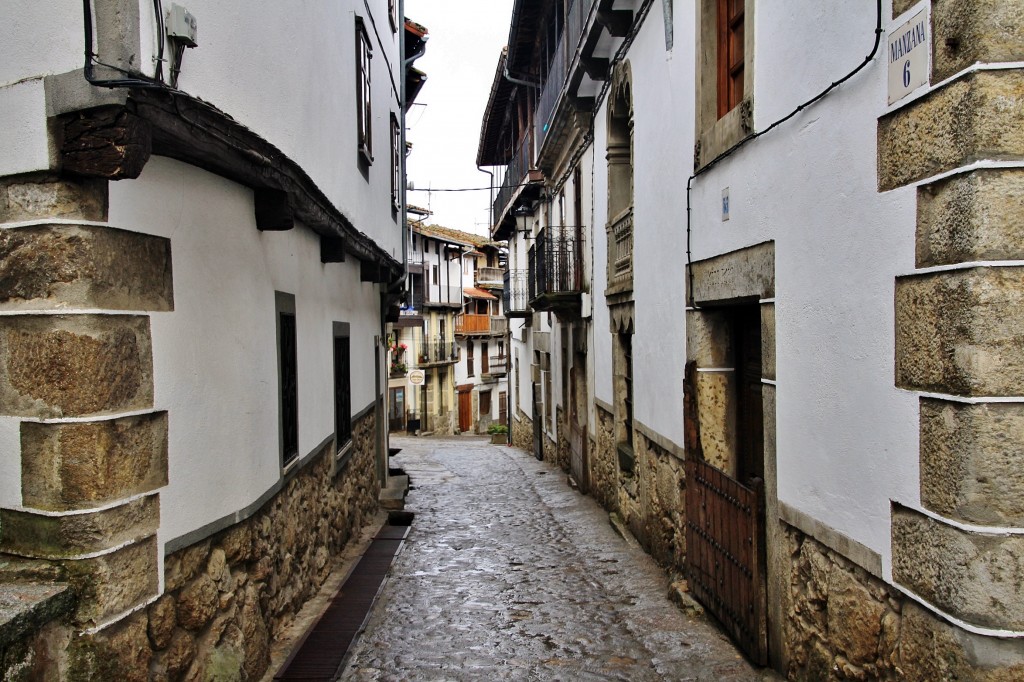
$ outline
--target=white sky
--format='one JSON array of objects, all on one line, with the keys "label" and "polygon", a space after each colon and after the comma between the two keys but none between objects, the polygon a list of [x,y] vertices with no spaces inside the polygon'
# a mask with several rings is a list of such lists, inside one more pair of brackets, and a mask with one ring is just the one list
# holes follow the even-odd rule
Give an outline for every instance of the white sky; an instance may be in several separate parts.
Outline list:
[{"label": "white sky", "polygon": [[427,81],[407,115],[407,139],[414,145],[407,166],[408,179],[418,189],[407,193],[407,203],[431,209],[435,213],[426,222],[487,235],[490,219],[490,193],[486,191],[449,193],[417,191],[426,187],[443,188],[489,187],[490,177],[475,168],[481,121],[500,53],[507,40],[513,0],[406,0],[405,14],[409,19],[425,26],[430,31],[425,54],[414,65],[427,74]]}]

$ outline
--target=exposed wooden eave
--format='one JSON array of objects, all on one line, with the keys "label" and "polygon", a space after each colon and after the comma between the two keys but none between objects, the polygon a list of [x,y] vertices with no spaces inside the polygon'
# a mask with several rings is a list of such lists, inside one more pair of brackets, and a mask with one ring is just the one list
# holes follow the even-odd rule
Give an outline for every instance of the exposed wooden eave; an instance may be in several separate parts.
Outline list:
[{"label": "exposed wooden eave", "polygon": [[[357,230],[348,217],[333,205],[301,167],[270,143],[211,105],[182,93],[159,89],[133,89],[126,105],[78,112],[63,117],[62,169],[86,176],[113,179],[137,177],[148,157],[144,137],[148,135],[151,153],[182,161],[254,189],[256,220],[262,229],[287,229],[298,220],[320,235],[340,239],[345,252],[364,262],[373,264],[376,282],[392,282],[402,277],[402,264],[381,248],[367,235]],[[69,142],[82,137],[73,133],[85,129],[94,137],[99,136],[106,143],[93,146],[98,154],[108,155],[123,147],[125,155],[122,165],[110,160],[94,164],[83,158],[82,151],[92,148],[87,144]],[[101,130],[87,121],[99,123]]]}]

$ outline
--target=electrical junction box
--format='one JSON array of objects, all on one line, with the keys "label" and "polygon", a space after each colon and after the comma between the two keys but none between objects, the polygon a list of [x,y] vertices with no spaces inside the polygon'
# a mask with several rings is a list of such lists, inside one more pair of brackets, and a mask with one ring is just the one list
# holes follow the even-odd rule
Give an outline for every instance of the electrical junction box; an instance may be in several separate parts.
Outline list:
[{"label": "electrical junction box", "polygon": [[167,37],[185,44],[189,48],[197,47],[197,21],[194,15],[180,5],[172,4],[167,16],[166,29]]}]

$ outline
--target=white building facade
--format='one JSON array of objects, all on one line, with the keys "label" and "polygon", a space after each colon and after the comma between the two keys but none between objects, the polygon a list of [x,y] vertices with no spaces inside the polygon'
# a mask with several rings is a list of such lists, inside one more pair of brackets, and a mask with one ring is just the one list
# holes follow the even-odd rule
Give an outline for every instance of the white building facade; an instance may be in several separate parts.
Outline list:
[{"label": "white building facade", "polygon": [[[1024,53],[1024,28],[1010,2],[967,8],[941,2],[853,3],[678,2],[573,0],[518,5],[484,118],[477,163],[500,168],[491,236],[510,242],[505,308],[511,324],[511,429],[516,443],[560,464],[608,509],[617,512],[650,553],[680,574],[752,658],[796,678],[975,679],[1021,670],[1023,584],[1006,573],[1021,565],[1019,508],[1004,502],[1015,477],[997,475],[1019,450],[1020,438],[991,441],[992,430],[1015,429],[1024,382],[1009,367],[1021,334],[997,321],[1013,318],[1017,287],[1008,281],[1019,252],[1002,234],[1021,214],[995,197],[999,190],[1016,197],[1024,150],[1013,132],[1020,120],[1019,60]],[[911,92],[890,90],[890,62],[923,83]],[[710,508],[729,521],[710,530]],[[920,43],[924,62],[900,51]],[[752,538],[747,547],[729,545],[736,537]]]},{"label": "white building facade", "polygon": [[[11,557],[52,562],[79,597],[70,619],[71,643],[54,662],[56,678],[71,669],[109,680],[208,674],[226,658],[237,662],[243,679],[257,679],[267,667],[269,645],[326,577],[333,559],[376,510],[377,493],[387,478],[386,337],[404,286],[407,239],[404,229],[404,109],[423,79],[406,68],[422,49],[425,30],[404,20],[402,2],[375,0],[306,8],[199,0],[186,5],[116,0],[109,2],[7,2],[0,10],[0,38],[7,56],[0,67],[0,267],[4,272],[0,394],[0,551]],[[62,529],[46,545],[34,529],[54,524]],[[242,636],[216,637],[208,633],[225,625]],[[173,647],[192,649],[185,671]]]}]

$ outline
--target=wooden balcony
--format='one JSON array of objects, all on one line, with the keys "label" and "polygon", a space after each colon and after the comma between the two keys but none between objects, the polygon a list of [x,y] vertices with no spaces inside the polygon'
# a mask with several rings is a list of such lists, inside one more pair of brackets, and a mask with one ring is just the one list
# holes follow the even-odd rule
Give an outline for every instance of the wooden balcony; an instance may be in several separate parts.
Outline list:
[{"label": "wooden balcony", "polygon": [[455,320],[455,334],[466,336],[503,336],[507,330],[507,320],[503,317],[478,314],[459,314]]}]

